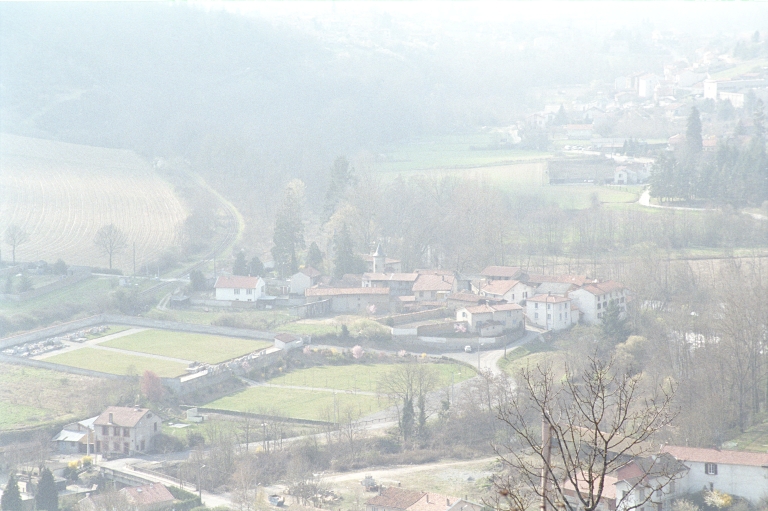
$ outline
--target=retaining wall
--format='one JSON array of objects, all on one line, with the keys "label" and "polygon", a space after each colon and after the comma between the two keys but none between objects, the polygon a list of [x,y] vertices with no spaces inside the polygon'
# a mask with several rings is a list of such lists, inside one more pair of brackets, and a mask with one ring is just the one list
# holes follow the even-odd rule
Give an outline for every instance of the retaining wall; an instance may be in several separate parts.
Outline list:
[{"label": "retaining wall", "polygon": [[399,325],[429,319],[434,319],[447,317],[449,315],[447,308],[438,308],[422,311],[392,315],[378,321],[385,325],[389,320],[395,325]]},{"label": "retaining wall", "polygon": [[111,374],[87,369],[80,368],[47,362],[43,360],[36,360],[27,358],[7,356],[0,354],[0,362],[52,370],[62,372],[84,376],[96,377],[117,380],[127,380],[133,378],[132,376]]},{"label": "retaining wall", "polygon": [[225,410],[212,408],[196,407],[199,413],[214,413],[242,417],[249,417],[261,420],[269,420],[281,422],[311,425],[336,425],[336,423],[325,421],[312,420],[268,415],[246,412],[242,412],[230,410]]}]

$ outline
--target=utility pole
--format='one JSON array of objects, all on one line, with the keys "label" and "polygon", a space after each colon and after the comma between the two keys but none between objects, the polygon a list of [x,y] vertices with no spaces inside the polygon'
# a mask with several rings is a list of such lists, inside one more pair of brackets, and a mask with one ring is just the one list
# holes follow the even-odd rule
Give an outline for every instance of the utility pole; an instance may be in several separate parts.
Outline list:
[{"label": "utility pole", "polygon": [[134,240],[133,245],[133,277],[135,280],[136,274],[136,244]]},{"label": "utility pole", "polygon": [[544,464],[543,462],[541,477],[541,496],[540,511],[547,511],[547,498],[549,482],[548,473],[551,461],[551,427],[544,416],[542,419],[542,453]]}]

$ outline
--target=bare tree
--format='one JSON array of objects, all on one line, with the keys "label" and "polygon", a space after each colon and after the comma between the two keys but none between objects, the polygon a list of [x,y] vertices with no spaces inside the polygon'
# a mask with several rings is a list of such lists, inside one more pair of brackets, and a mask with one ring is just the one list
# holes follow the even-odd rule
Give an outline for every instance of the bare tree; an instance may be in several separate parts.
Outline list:
[{"label": "bare tree", "polygon": [[107,255],[109,259],[109,268],[112,269],[113,256],[124,250],[127,246],[127,239],[125,234],[113,224],[109,224],[102,227],[98,230],[94,239],[94,243],[100,250],[103,255]]},{"label": "bare tree", "polygon": [[[434,368],[425,363],[409,362],[410,363],[399,364],[382,379],[379,386],[379,392],[385,395],[397,405],[399,428],[404,440],[409,440],[416,425],[420,434],[423,430],[427,417],[427,394],[434,389],[437,383],[437,378]],[[415,413],[418,408],[418,415]]]},{"label": "bare tree", "polygon": [[[520,374],[516,393],[511,386],[506,387],[507,397],[498,407],[498,416],[512,431],[516,442],[495,448],[512,477],[497,481],[497,491],[506,497],[509,509],[516,508],[516,503],[527,499],[525,492],[541,499],[543,510],[565,505],[569,511],[576,508],[593,511],[597,508],[609,483],[605,478],[634,458],[647,477],[638,480],[616,504],[617,508],[632,510],[648,502],[654,492],[667,486],[677,473],[676,462],[665,456],[645,457],[653,453],[650,441],[660,430],[670,424],[675,415],[672,409],[673,390],[666,385],[656,385],[646,388],[640,377],[616,372],[612,360],[604,361],[593,356],[588,358],[583,369],[575,370],[566,364],[564,375],[560,379],[550,366],[524,369]],[[627,498],[638,485],[652,484],[650,492],[638,492],[643,498]],[[566,497],[567,492],[573,497],[570,503]]]},{"label": "bare tree", "polygon": [[10,224],[4,232],[4,237],[5,243],[11,246],[12,250],[12,261],[15,265],[16,260],[15,256],[16,248],[29,240],[29,235],[24,229],[14,224]]}]

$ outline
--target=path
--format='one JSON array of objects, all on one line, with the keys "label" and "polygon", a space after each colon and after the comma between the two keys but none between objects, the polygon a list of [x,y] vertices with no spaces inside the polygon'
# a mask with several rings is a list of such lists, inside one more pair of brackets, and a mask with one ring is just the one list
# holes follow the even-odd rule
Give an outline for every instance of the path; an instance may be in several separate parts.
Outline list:
[{"label": "path", "polygon": [[101,343],[147,330],[148,328],[136,327],[138,328],[132,328],[104,336],[91,339],[81,343],[78,343],[70,341],[64,341],[66,347],[62,349],[49,352],[33,357],[32,358],[36,360],[40,360],[60,354],[79,349],[85,346],[94,347]]},{"label": "path", "polygon": [[[495,350],[468,353],[463,352],[457,353],[447,353],[443,355],[444,357],[467,363],[481,370],[488,370],[494,375],[502,374],[502,370],[498,368],[498,361],[505,355],[505,349],[499,349]],[[523,345],[539,337],[542,334],[537,330],[526,330],[525,335],[520,339],[507,345],[506,350]]]},{"label": "path", "polygon": [[443,468],[485,463],[493,463],[499,459],[495,457],[458,461],[439,462],[417,465],[409,465],[383,469],[375,470],[366,469],[362,471],[325,476],[322,482],[334,483],[338,483],[347,481],[362,480],[365,476],[370,475],[377,481],[386,480],[396,480],[411,473],[431,470]]}]

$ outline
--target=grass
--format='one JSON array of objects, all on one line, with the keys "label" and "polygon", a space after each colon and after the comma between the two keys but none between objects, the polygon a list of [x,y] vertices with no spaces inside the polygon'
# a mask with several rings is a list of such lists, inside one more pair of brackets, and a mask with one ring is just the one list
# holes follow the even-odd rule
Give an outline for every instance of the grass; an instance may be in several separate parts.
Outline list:
[{"label": "grass", "polygon": [[86,337],[88,339],[94,339],[103,337],[124,331],[125,331],[133,327],[128,326],[120,325],[118,326],[108,326],[104,332],[97,334],[87,334]]},{"label": "grass", "polygon": [[768,449],[768,422],[764,422],[753,426],[731,441],[736,445],[732,448],[745,451],[751,451],[766,452]]},{"label": "grass", "polygon": [[59,307],[64,303],[74,306],[92,306],[97,299],[103,299],[112,288],[111,278],[90,278],[75,284],[30,300],[18,302],[8,300],[0,302],[0,312],[28,312]]},{"label": "grass", "polygon": [[135,374],[139,375],[148,370],[153,372],[162,377],[175,377],[185,374],[187,365],[183,363],[98,349],[96,348],[85,347],[75,350],[44,359],[48,362],[119,375]]},{"label": "grass", "polygon": [[188,360],[204,362],[212,364],[218,363],[272,346],[270,342],[194,333],[168,331],[160,330],[147,330],[108,341],[102,344],[103,346]]},{"label": "grass", "polygon": [[[270,380],[270,384],[331,389],[347,391],[377,392],[380,381],[396,367],[392,364],[353,364],[340,366],[318,366],[294,371]],[[451,384],[452,374],[456,384],[475,376],[475,371],[468,367],[456,364],[430,364],[436,369],[438,377],[438,387],[444,387]]]},{"label": "grass", "polygon": [[185,323],[227,326],[260,330],[274,330],[279,326],[296,320],[296,317],[283,310],[259,311],[255,310],[233,311],[224,312],[217,310],[208,311],[194,310],[168,310],[160,311],[154,308],[146,315],[151,318]]},{"label": "grass", "polygon": [[556,352],[555,348],[539,340],[535,340],[521,346],[517,347],[508,353],[506,358],[500,358],[497,364],[500,369],[509,375],[515,375],[522,369],[529,367],[534,367],[538,364],[542,364],[559,358],[564,354]]},{"label": "grass", "polygon": [[88,403],[95,391],[96,393],[104,380],[62,373],[55,371],[0,363],[0,431],[19,429],[27,429],[82,418],[88,413]]},{"label": "grass", "polygon": [[522,190],[507,189],[513,195],[532,195],[538,197],[547,202],[555,203],[564,209],[586,209],[591,207],[593,195],[603,204],[630,204],[636,202],[639,198],[641,191],[640,187],[625,187],[621,189],[612,187],[600,186],[587,184],[585,185],[551,185]]},{"label": "grass", "polygon": [[271,413],[276,409],[282,416],[313,420],[327,420],[333,417],[332,413],[335,408],[341,413],[351,410],[354,414],[367,415],[388,407],[386,399],[376,396],[364,395],[342,392],[315,391],[299,389],[268,387],[251,387],[207,404],[204,407],[227,410]]},{"label": "grass", "polygon": [[730,68],[723,70],[712,75],[709,79],[718,80],[725,80],[733,78],[743,74],[753,72],[757,68],[768,66],[768,59],[762,58],[749,60]]}]

